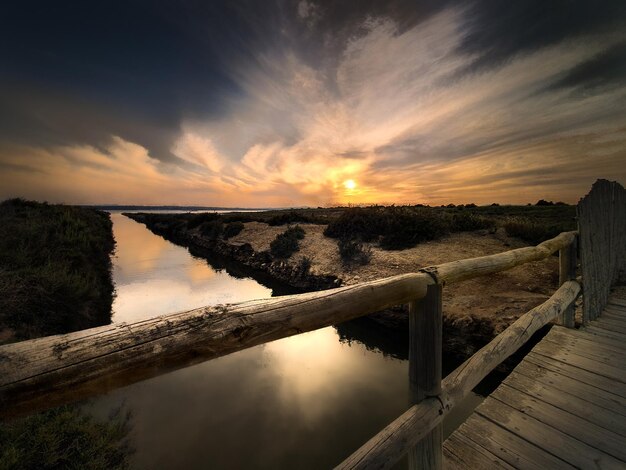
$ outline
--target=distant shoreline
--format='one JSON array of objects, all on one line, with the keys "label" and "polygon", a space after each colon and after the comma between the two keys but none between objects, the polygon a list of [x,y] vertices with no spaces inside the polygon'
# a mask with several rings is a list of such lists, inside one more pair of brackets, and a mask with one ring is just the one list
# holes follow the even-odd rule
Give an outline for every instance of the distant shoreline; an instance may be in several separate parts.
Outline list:
[{"label": "distant shoreline", "polygon": [[166,205],[155,206],[147,205],[76,205],[80,207],[107,211],[111,210],[128,211],[187,211],[258,211],[281,210],[285,208],[271,208],[229,207],[196,206],[188,206]]}]

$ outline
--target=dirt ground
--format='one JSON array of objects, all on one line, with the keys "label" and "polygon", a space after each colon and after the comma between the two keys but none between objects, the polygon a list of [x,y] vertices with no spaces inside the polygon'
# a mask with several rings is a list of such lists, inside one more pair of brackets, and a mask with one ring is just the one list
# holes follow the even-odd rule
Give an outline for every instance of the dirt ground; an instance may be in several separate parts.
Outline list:
[{"label": "dirt ground", "polygon": [[[313,274],[329,274],[337,276],[347,285],[412,272],[424,267],[456,260],[493,254],[525,246],[520,240],[508,237],[502,232],[490,233],[486,231],[455,233],[436,241],[422,243],[414,248],[390,252],[369,244],[372,255],[369,265],[349,268],[343,266],[339,254],[336,240],[323,235],[325,225],[300,224],[307,234],[300,242],[300,250],[290,258],[297,263],[304,255],[312,261],[311,270]],[[503,330],[521,315],[544,301],[556,290],[558,282],[558,258],[554,256],[542,261],[525,264],[504,272],[485,276],[445,286],[443,304],[444,314],[460,326],[474,318],[489,320],[496,334]],[[255,251],[268,250],[272,240],[285,230],[287,226],[269,226],[263,223],[249,222],[241,233],[228,241],[234,244],[250,243]]]}]

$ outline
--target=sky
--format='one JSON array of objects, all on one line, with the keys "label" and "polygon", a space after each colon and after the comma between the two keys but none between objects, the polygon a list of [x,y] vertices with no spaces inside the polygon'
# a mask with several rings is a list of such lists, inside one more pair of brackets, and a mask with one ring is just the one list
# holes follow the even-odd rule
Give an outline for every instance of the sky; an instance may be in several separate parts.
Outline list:
[{"label": "sky", "polygon": [[528,203],[543,199],[576,203],[599,177],[626,183],[626,1],[566,0],[426,0],[293,0],[223,1],[219,0],[71,2],[25,1],[4,3],[0,16],[0,199],[15,197],[78,204],[167,204],[236,207],[326,206],[340,204]]}]

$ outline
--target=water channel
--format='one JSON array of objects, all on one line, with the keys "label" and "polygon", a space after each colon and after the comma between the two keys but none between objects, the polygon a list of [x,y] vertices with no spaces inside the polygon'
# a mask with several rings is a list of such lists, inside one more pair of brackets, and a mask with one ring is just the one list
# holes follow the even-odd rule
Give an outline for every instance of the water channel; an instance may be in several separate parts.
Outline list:
[{"label": "water channel", "polygon": [[[389,349],[379,345],[395,343],[383,334],[368,330],[364,335],[362,323],[331,327],[262,345],[122,388],[92,400],[95,413],[124,405],[132,414],[133,468],[144,469],[325,468],[332,468],[406,409],[408,400],[408,366],[402,341]],[[268,285],[225,269],[212,267],[206,260],[193,257],[185,248],[174,245],[119,213],[111,213],[117,246],[113,264],[113,275],[117,293],[113,307],[112,322],[132,322],[158,315],[211,304],[228,303],[268,297],[286,292],[280,286]],[[444,433],[449,433],[483,398],[473,394],[445,424]]]}]

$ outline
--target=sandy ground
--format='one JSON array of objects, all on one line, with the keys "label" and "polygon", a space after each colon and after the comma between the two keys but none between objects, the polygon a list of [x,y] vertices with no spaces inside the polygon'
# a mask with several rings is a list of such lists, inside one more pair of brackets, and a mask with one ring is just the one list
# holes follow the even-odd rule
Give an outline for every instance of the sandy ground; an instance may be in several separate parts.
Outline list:
[{"label": "sandy ground", "polygon": [[[371,245],[372,257],[369,265],[350,268],[343,267],[338,251],[337,240],[323,236],[324,225],[301,224],[306,233],[299,252],[290,258],[296,262],[304,255],[312,260],[311,271],[316,274],[330,274],[340,277],[346,285],[415,271],[426,266],[467,258],[493,254],[524,246],[523,242],[508,237],[502,233],[489,233],[485,231],[452,234],[440,240],[423,243],[413,248],[399,251],[387,251]],[[526,264],[507,271],[445,286],[443,307],[446,316],[451,317],[462,324],[478,317],[488,318],[496,334],[504,329],[522,314],[544,301],[556,290],[558,282],[558,257],[551,257],[545,260]],[[277,235],[285,230],[285,226],[272,227],[263,223],[251,222],[245,224],[244,231],[228,241],[235,244],[250,243],[255,251],[268,250],[270,243]]]}]

